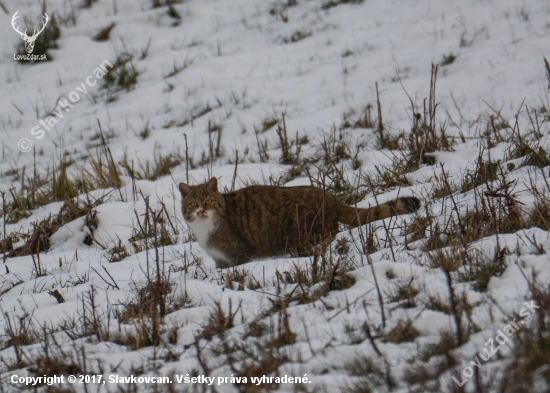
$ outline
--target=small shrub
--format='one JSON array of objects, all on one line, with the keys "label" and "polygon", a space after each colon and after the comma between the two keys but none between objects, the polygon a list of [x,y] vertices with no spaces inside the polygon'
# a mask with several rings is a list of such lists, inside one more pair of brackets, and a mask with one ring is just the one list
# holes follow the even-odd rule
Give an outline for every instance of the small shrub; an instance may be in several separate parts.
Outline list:
[{"label": "small shrub", "polygon": [[[151,280],[144,286],[140,287],[136,286],[134,292],[136,296],[133,302],[129,303],[126,308],[127,312],[126,316],[131,317],[133,309],[134,314],[139,314],[154,308],[156,309],[160,299],[161,303],[171,291],[171,284],[165,280]],[[167,312],[166,307],[161,305],[159,311],[163,315]],[[139,307],[139,313],[137,310]]]},{"label": "small shrub", "polygon": [[147,158],[144,162],[140,160],[134,168],[133,162],[129,162],[126,156],[118,163],[126,172],[129,177],[136,180],[149,180],[153,181],[165,176],[170,175],[172,169],[180,165],[185,159],[175,152],[164,155],[158,150],[151,163]]},{"label": "small shrub", "polygon": [[115,246],[109,250],[109,255],[107,259],[108,259],[110,263],[119,262],[126,258],[130,256],[130,254],[122,243],[120,239],[119,240],[118,245]]},{"label": "small shrub", "polygon": [[409,242],[414,242],[425,238],[427,229],[429,228],[432,223],[433,219],[429,217],[423,217],[418,215],[408,224],[407,228],[406,235],[409,236],[407,240]]},{"label": "small shrub", "polygon": [[[193,64],[193,60],[187,57],[181,65],[178,64],[174,61],[172,68],[172,69],[168,74],[163,77],[166,78],[170,78],[178,74]],[[169,127],[164,127],[167,128]]]},{"label": "small shrub", "polygon": [[404,161],[398,158],[394,158],[394,162],[393,165],[384,167],[374,166],[378,174],[372,183],[373,188],[382,192],[395,187],[409,187],[411,184],[406,175],[408,171]]},{"label": "small shrub", "polygon": [[189,307],[193,304],[192,300],[188,298],[186,294],[180,295],[176,294],[172,294],[172,284],[165,279],[158,280],[151,278],[145,285],[133,285],[132,298],[123,304],[123,310],[117,313],[117,316],[120,321],[125,323],[147,317],[162,317],[167,314],[180,309]]},{"label": "small shrub", "polygon": [[432,153],[439,151],[452,151],[454,142],[446,133],[444,124],[437,126],[436,114],[438,105],[436,102],[436,85],[438,70],[438,65],[432,65],[430,84],[430,92],[428,100],[424,100],[423,109],[423,113],[417,112],[411,100],[411,104],[413,113],[413,120],[412,129],[406,142],[407,157],[405,166],[410,170],[417,170],[422,164],[431,165],[435,165],[435,158]]},{"label": "small shrub", "polygon": [[71,360],[64,357],[63,359],[57,358],[52,358],[50,353],[33,360],[33,365],[28,370],[32,376],[48,377],[66,375],[77,375],[82,374],[82,368],[73,361],[68,362],[67,360]]},{"label": "small shrub", "polygon": [[533,210],[530,214],[530,225],[549,231],[550,229],[550,201],[545,197],[540,198],[536,198],[536,202]]},{"label": "small shrub", "polygon": [[386,387],[390,392],[397,384],[391,374],[387,363],[382,359],[373,359],[363,355],[359,355],[353,360],[346,363],[344,368],[349,374],[358,378],[355,382],[343,388],[343,392],[348,393],[372,393],[379,392],[381,387]]},{"label": "small shrub", "polygon": [[153,8],[157,8],[165,6],[171,6],[182,2],[182,0],[152,0],[152,6]]},{"label": "small shrub", "polygon": [[338,5],[345,4],[359,4],[363,3],[363,0],[330,0],[322,5],[321,8],[323,10],[327,10],[331,8],[337,7]]},{"label": "small shrub", "polygon": [[548,152],[540,146],[536,147],[529,146],[523,150],[524,156],[527,156],[526,160],[522,162],[522,166],[536,166],[540,168],[544,168],[550,165],[550,156]]},{"label": "small shrub", "polygon": [[161,343],[161,336],[165,331],[165,327],[161,325],[161,320],[158,314],[153,316],[147,317],[142,314],[133,319],[132,325],[129,328],[125,329],[124,333],[118,338],[117,343],[128,347],[134,350],[148,347],[157,346]]},{"label": "small shrub", "polygon": [[440,62],[441,66],[444,66],[452,64],[456,59],[458,57],[452,53],[451,53],[447,55],[443,55],[442,61]]},{"label": "small shrub", "polygon": [[286,37],[282,39],[282,42],[286,44],[295,43],[300,41],[312,35],[312,32],[308,31],[296,30],[290,37]]},{"label": "small shrub", "polygon": [[59,228],[68,223],[91,213],[93,208],[103,202],[100,200],[93,202],[69,199],[65,202],[56,216],[51,216],[43,220],[39,223],[33,223],[34,227],[27,240],[23,245],[16,248],[10,252],[9,257],[22,256],[27,255],[38,254],[49,249],[50,245],[50,238]]},{"label": "small shrub", "polygon": [[495,234],[502,233],[513,233],[530,226],[529,222],[524,217],[519,199],[519,195],[513,191],[517,181],[508,181],[501,170],[501,175],[494,181],[490,184],[486,182],[488,190],[477,197],[478,203],[474,208],[461,218],[458,230],[464,241],[467,243]]},{"label": "small shrub", "polygon": [[8,348],[12,346],[24,346],[32,344],[40,338],[40,334],[31,327],[31,315],[26,313],[19,317],[17,322],[5,312],[2,313],[5,321],[4,335],[8,338],[3,342],[2,349]]},{"label": "small shrub", "polygon": [[172,4],[169,4],[168,7],[167,15],[173,19],[174,19],[174,21],[172,25],[172,27],[174,27],[178,26],[182,18],[179,12],[174,8]]},{"label": "small shrub", "polygon": [[413,279],[411,278],[408,283],[402,282],[401,281],[395,282],[393,287],[387,295],[388,299],[390,303],[399,303],[404,308],[411,308],[416,306],[415,298],[419,292],[417,288],[412,285]]},{"label": "small shrub", "polygon": [[458,280],[461,282],[472,282],[472,288],[477,291],[482,292],[486,291],[490,279],[494,276],[500,276],[505,270],[507,266],[505,259],[507,252],[506,248],[500,251],[496,249],[492,258],[488,258],[479,252],[471,251],[470,252],[466,251],[462,254],[465,258],[461,261],[463,266],[458,273]]},{"label": "small shrub", "polygon": [[110,37],[111,30],[117,25],[113,22],[108,26],[100,30],[93,38],[94,41],[102,42],[103,41],[108,41]]},{"label": "small shrub", "polygon": [[252,290],[260,288],[260,283],[253,278],[247,270],[243,269],[235,268],[227,269],[223,276],[225,283],[225,287],[231,289],[235,289],[235,285],[237,286],[236,291],[243,291],[247,288]]},{"label": "small shrub", "polygon": [[269,12],[270,14],[279,18],[285,23],[287,23],[289,19],[285,12],[288,8],[296,6],[298,4],[297,0],[287,0],[286,2],[274,4],[270,9]]},{"label": "small shrub", "polygon": [[[255,338],[242,341],[228,340],[226,337],[222,336],[223,353],[227,362],[237,377],[246,377],[249,382],[252,377],[272,376],[279,375],[278,370],[281,365],[290,361],[288,353],[283,347],[294,343],[296,336],[290,329],[285,305],[278,316],[278,322],[274,322],[274,318],[270,319],[270,324],[261,323],[262,329],[262,333],[268,333],[268,334],[256,336],[248,335]],[[245,393],[258,393],[275,390],[279,385],[276,383],[266,383],[256,385],[248,383],[237,384],[239,390]]]},{"label": "small shrub", "polygon": [[418,359],[409,363],[411,364],[405,373],[405,380],[411,384],[419,384],[426,387],[429,382],[436,380],[444,372],[456,366],[457,361],[453,353],[453,349],[457,348],[458,344],[455,337],[451,333],[443,331],[440,335],[439,339],[435,342],[423,345],[419,350]]},{"label": "small shrub", "polygon": [[81,6],[83,8],[91,8],[93,4],[94,3],[98,1],[96,0],[83,0]]},{"label": "small shrub", "polygon": [[[282,282],[292,284],[298,284],[297,291],[286,299],[281,301],[285,303],[293,301],[297,301],[301,304],[313,302],[326,295],[330,290],[343,290],[352,286],[356,281],[348,272],[355,269],[353,262],[349,259],[347,255],[341,255],[335,259],[330,256],[325,255],[324,250],[320,249],[316,253],[312,259],[311,264],[305,267],[295,264],[290,271],[286,271],[282,274],[277,272],[278,279]],[[282,302],[274,302],[274,309],[278,309]]]},{"label": "small shrub", "polygon": [[384,336],[383,340],[386,342],[397,343],[412,341],[421,334],[412,326],[412,322],[408,321],[400,320],[394,328]]},{"label": "small shrub", "polygon": [[267,131],[279,123],[279,119],[276,117],[269,117],[263,120],[261,127],[258,131],[259,133],[263,133]]},{"label": "small shrub", "polygon": [[166,209],[165,205],[161,202],[161,209],[157,210],[150,209],[148,197],[143,199],[146,205],[146,211],[141,222],[135,210],[136,222],[137,226],[132,227],[132,235],[128,240],[133,246],[136,254],[144,250],[155,249],[155,250],[176,243],[178,232],[173,223]]},{"label": "small shrub", "polygon": [[437,296],[430,295],[427,303],[426,307],[431,310],[441,312],[450,315],[452,315],[452,309],[441,297]]},{"label": "small shrub", "polygon": [[130,91],[135,88],[138,81],[139,72],[137,70],[133,62],[133,56],[126,53],[124,53],[118,56],[113,66],[102,79],[102,84],[101,88],[107,91],[108,97],[108,102],[115,101],[117,98],[115,94],[121,91]]},{"label": "small shrub", "polygon": [[234,319],[236,314],[239,310],[240,306],[232,313],[232,305],[230,301],[229,306],[229,311],[227,314],[223,309],[223,308],[219,302],[216,302],[214,308],[210,313],[207,322],[203,327],[202,331],[198,334],[197,339],[204,339],[211,341],[215,335],[224,333],[228,330],[234,327]]},{"label": "small shrub", "polygon": [[480,154],[476,161],[476,168],[472,171],[468,171],[464,177],[462,184],[461,192],[466,192],[472,190],[477,187],[490,181],[493,181],[497,179],[498,169],[498,163],[494,162],[488,162],[484,160]]}]

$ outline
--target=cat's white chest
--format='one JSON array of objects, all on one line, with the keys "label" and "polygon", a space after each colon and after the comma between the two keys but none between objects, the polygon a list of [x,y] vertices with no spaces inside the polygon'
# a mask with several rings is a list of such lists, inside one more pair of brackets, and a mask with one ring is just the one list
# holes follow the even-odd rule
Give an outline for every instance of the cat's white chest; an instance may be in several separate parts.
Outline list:
[{"label": "cat's white chest", "polygon": [[218,249],[209,247],[210,234],[214,231],[215,227],[214,218],[210,216],[204,219],[196,219],[192,222],[188,222],[188,224],[193,233],[202,249],[215,259],[227,260],[226,256]]}]

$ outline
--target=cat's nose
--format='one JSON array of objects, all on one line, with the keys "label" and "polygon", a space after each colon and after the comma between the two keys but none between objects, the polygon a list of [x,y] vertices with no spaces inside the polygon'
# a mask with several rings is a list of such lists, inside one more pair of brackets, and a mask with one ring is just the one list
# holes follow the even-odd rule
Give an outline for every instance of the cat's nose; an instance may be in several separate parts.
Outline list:
[{"label": "cat's nose", "polygon": [[206,212],[207,211],[203,208],[201,208],[197,210],[197,215],[200,216],[204,216]]}]

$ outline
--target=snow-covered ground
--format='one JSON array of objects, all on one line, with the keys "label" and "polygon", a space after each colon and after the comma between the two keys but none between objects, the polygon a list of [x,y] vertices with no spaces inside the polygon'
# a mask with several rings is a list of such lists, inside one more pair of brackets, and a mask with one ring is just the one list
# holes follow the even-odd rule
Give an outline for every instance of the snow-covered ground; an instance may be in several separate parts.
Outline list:
[{"label": "snow-covered ground", "polygon": [[[513,132],[528,135],[538,125],[538,145],[547,150],[550,101],[544,57],[550,58],[550,2],[542,0],[333,1],[325,0],[198,0],[153,7],[153,1],[98,0],[83,8],[81,1],[47,0],[46,13],[56,18],[61,34],[50,60],[27,65],[13,60],[22,38],[11,28],[13,14],[19,9],[18,25],[39,24],[43,5],[33,1],[2,0],[0,14],[0,139],[2,146],[0,189],[5,190],[7,203],[37,173],[46,178],[64,162],[70,177],[89,169],[99,157],[120,166],[122,187],[92,190],[90,196],[104,199],[96,208],[98,224],[89,243],[90,229],[83,216],[59,228],[51,237],[49,250],[39,254],[8,258],[0,278],[1,385],[7,392],[23,387],[11,377],[53,375],[59,369],[32,363],[49,349],[55,359],[77,365],[81,373],[102,375],[107,384],[56,384],[57,388],[114,392],[118,389],[193,391],[316,391],[475,392],[503,391],[514,348],[514,333],[490,359],[476,363],[488,342],[516,316],[527,326],[535,319],[533,282],[545,289],[550,283],[549,232],[535,227],[474,241],[466,246],[490,259],[506,247],[501,273],[490,278],[486,290],[475,291],[471,282],[455,278],[451,297],[445,270],[432,264],[422,236],[411,240],[407,229],[417,216],[407,215],[341,233],[332,248],[348,240],[349,252],[332,257],[349,266],[354,285],[315,296],[321,282],[306,290],[286,277],[301,269],[312,270],[313,258],[282,258],[253,261],[237,269],[248,273],[245,289],[227,281],[232,272],[216,270],[214,261],[192,240],[181,214],[178,182],[200,183],[215,175],[223,189],[239,188],[254,183],[311,184],[304,171],[289,178],[290,165],[283,164],[276,124],[284,116],[293,153],[299,144],[302,160],[319,155],[320,146],[334,136],[333,144],[346,143],[350,154],[337,164],[346,180],[367,193],[356,205],[364,207],[400,196],[416,195],[424,201],[419,214],[435,218],[442,228],[457,215],[471,212],[483,191],[465,188],[462,182],[480,155],[489,162],[499,162],[525,212],[534,208],[533,187],[546,191],[548,170],[522,164],[526,157],[511,156]],[[375,197],[365,179],[394,164],[397,152],[377,148],[377,85],[386,134],[409,133],[413,122],[412,103],[420,114],[428,103],[431,65],[437,64],[437,124],[444,124],[453,149],[434,153],[435,160],[406,173],[407,183],[377,189]],[[171,245],[161,246],[159,260],[165,276],[172,284],[170,297],[181,301],[157,324],[144,319],[121,320],[120,315],[155,271],[155,251],[135,247],[136,229],[146,213],[146,196],[151,209],[170,216]],[[19,221],[4,224],[5,234],[18,234],[15,247],[24,244],[32,225],[60,212],[63,200],[35,208]],[[438,356],[426,356],[431,343],[441,343],[442,334],[456,336],[456,313],[446,311],[459,301],[466,305],[462,314],[463,342]],[[268,385],[218,383],[218,377],[262,375],[307,377],[309,383]],[[121,164],[130,163],[141,173],[169,154],[179,159],[169,175],[133,181]],[[137,73],[137,82],[117,90],[97,68],[125,58],[130,60],[116,69]],[[174,385],[108,382],[114,376],[169,376]],[[203,333],[220,308],[232,322],[210,340]],[[255,325],[263,325],[267,336],[287,332],[288,341],[262,352],[271,343],[249,332]],[[162,329],[157,345],[131,343],[142,327]],[[176,374],[216,377],[214,385],[176,383]],[[548,368],[540,369],[531,387],[533,392],[549,392]],[[12,332],[27,324],[38,335],[28,342],[14,344]],[[352,127],[370,105],[375,128]],[[367,255],[362,248],[367,231],[373,231],[378,250]],[[452,197],[433,195],[446,177],[456,191]],[[326,169],[322,160],[308,167],[313,179]],[[121,261],[110,262],[115,245],[127,250]],[[110,35],[104,42],[91,39],[113,23]],[[105,335],[83,332],[97,321]],[[309,292],[309,301],[295,299],[296,293]],[[246,374],[256,360],[259,372]],[[62,293],[63,304],[49,293]],[[547,346],[542,359],[550,360]]]}]

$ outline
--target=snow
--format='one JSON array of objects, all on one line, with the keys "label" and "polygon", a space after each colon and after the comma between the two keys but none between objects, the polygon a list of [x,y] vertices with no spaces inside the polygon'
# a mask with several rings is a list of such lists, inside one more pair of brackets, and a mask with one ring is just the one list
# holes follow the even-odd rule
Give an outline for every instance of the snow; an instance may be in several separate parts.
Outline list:
[{"label": "snow", "polygon": [[[11,17],[16,10],[36,23],[42,10],[38,2],[3,0],[8,13],[0,12],[0,139],[2,147],[0,190],[20,189],[20,179],[10,173],[47,173],[64,155],[85,168],[100,148],[98,119],[115,163],[132,159],[136,168],[143,168],[161,154],[190,155],[193,164],[187,173],[185,161],[157,180],[134,181],[124,174],[121,190],[92,190],[94,198],[105,196],[105,202],[95,208],[99,222],[91,247],[83,243],[89,232],[82,217],[63,226],[51,238],[51,250],[40,254],[40,261],[47,274],[37,277],[33,256],[8,258],[0,278],[0,340],[6,343],[8,325],[28,314],[34,327],[55,327],[83,317],[92,287],[105,329],[115,337],[129,336],[139,328],[114,317],[153,270],[154,250],[136,250],[130,241],[138,220],[146,215],[145,197],[154,211],[164,206],[179,233],[174,244],[162,248],[162,267],[173,283],[172,294],[192,300],[191,306],[170,312],[164,319],[164,340],[173,330],[176,340],[160,347],[133,349],[128,345],[55,333],[68,359],[81,347],[87,352],[88,374],[119,375],[185,375],[201,368],[195,341],[217,306],[236,315],[226,337],[200,341],[212,376],[229,376],[234,372],[217,352],[225,342],[254,343],[246,334],[249,324],[258,318],[268,326],[279,327],[281,312],[261,317],[277,301],[296,291],[297,285],[279,279],[297,268],[311,269],[312,259],[284,257],[253,261],[241,267],[248,272],[247,283],[259,283],[259,289],[238,290],[238,284],[225,282],[225,274],[197,242],[189,242],[189,229],[183,220],[178,183],[198,184],[216,175],[220,190],[231,190],[235,177],[235,189],[256,183],[271,184],[291,167],[278,162],[281,155],[276,126],[261,132],[265,119],[285,117],[290,139],[307,136],[310,142],[301,146],[303,156],[311,156],[333,126],[337,129],[345,116],[355,122],[369,103],[376,119],[376,82],[379,89],[385,127],[393,136],[411,129],[411,99],[418,112],[429,93],[430,66],[453,54],[455,61],[440,67],[437,83],[438,114],[447,117],[447,133],[455,139],[454,152],[433,152],[437,163],[406,174],[411,186],[393,187],[375,196],[369,191],[358,207],[371,206],[401,196],[420,196],[431,200],[426,207],[442,225],[455,213],[449,199],[432,199],[433,190],[446,172],[450,183],[460,190],[463,174],[474,169],[479,156],[516,167],[506,173],[525,209],[532,209],[531,181],[541,189],[547,188],[547,169],[521,165],[524,159],[510,159],[506,142],[488,149],[478,127],[492,115],[513,125],[519,109],[550,107],[543,57],[550,58],[550,3],[542,0],[426,1],[371,0],[323,9],[324,0],[298,0],[296,6],[286,7],[287,1],[235,0],[192,0],[172,5],[182,19],[170,17],[166,6],[153,9],[149,0],[127,2],[99,0],[86,9],[73,2],[48,0],[47,12],[62,21],[58,49],[49,51],[53,60],[31,65],[14,62],[13,55],[22,38],[11,29]],[[286,305],[290,329],[297,339],[281,349],[289,359],[278,368],[279,375],[308,376],[312,383],[303,387],[309,391],[339,392],[357,380],[347,367],[359,354],[383,368],[384,364],[362,329],[365,323],[387,333],[401,321],[410,321],[420,335],[410,342],[385,342],[377,330],[375,340],[396,381],[395,392],[411,391],[405,376],[423,344],[436,342],[442,331],[455,332],[453,316],[422,305],[437,297],[450,307],[444,272],[429,265],[423,239],[407,244],[403,228],[414,219],[413,214],[373,223],[381,249],[367,257],[361,250],[361,228],[343,231],[337,237],[350,239],[353,286],[342,291],[334,290],[311,303]],[[487,292],[475,292],[467,282],[456,283],[455,291],[466,296],[472,307],[470,318],[478,328],[456,352],[466,368],[488,340],[531,300],[528,278],[535,275],[542,286],[550,283],[548,231],[532,228],[482,239],[468,246],[492,256],[497,244],[512,251],[505,259],[505,272],[489,280]],[[113,63],[120,54],[131,54],[139,75],[137,85],[129,91],[107,92],[98,80],[41,140],[29,132],[84,82],[105,59]],[[345,128],[341,137],[356,147],[360,170],[344,163],[345,178],[353,185],[394,161],[394,151],[377,149],[374,129]],[[33,210],[32,215],[6,227],[6,233],[25,233],[33,224],[57,213],[64,202],[55,202]],[[0,350],[2,381],[8,391],[17,387],[8,381],[12,374],[31,375],[25,367],[8,368],[17,355],[12,345]],[[419,292],[411,309],[387,301],[396,285],[410,282]],[[211,152],[210,125],[221,126],[221,158],[200,164]],[[476,204],[474,191],[453,194],[463,215]],[[131,255],[119,262],[109,263],[108,250],[119,244],[119,239]],[[116,23],[107,42],[96,42],[91,38],[110,23]],[[504,370],[505,360],[495,358],[483,370],[484,374]],[[29,138],[37,154],[18,150],[19,139]],[[311,179],[303,175],[287,182],[286,186],[311,185]],[[516,119],[524,133],[531,127],[525,110]],[[438,377],[443,387],[453,385],[449,369]],[[26,354],[43,352],[39,340],[25,347]],[[218,392],[239,392],[235,384],[216,386]],[[60,290],[66,302],[59,304],[47,291]],[[381,314],[377,287],[385,298],[385,315]],[[290,392],[298,387],[283,383],[275,391]],[[266,161],[260,158],[258,144],[265,144]],[[117,392],[118,384],[105,384],[106,392]],[[468,380],[465,391],[474,391],[474,381]],[[154,385],[139,385],[139,391],[153,390]],[[297,32],[308,37],[290,43]],[[148,126],[151,134],[145,138],[139,135]],[[546,133],[540,146],[550,146]],[[74,11],[75,25],[68,18]]]}]

